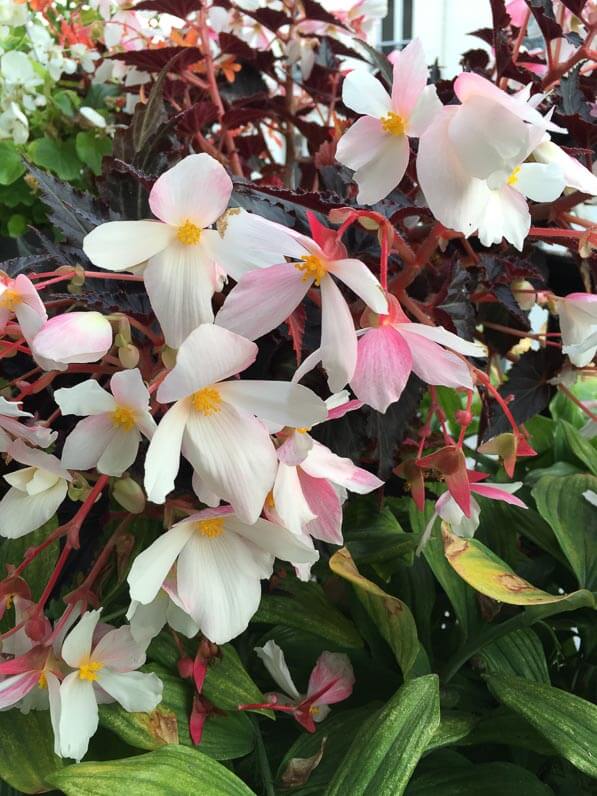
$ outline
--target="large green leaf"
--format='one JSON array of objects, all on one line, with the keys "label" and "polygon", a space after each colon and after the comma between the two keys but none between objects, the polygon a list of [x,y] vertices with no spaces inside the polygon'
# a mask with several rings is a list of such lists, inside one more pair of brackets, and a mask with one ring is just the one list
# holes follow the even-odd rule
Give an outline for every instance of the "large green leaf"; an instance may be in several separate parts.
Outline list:
[{"label": "large green leaf", "polygon": [[[156,673],[163,682],[164,687],[162,703],[151,713],[129,713],[117,704],[104,705],[100,707],[100,723],[115,733],[133,747],[146,750],[155,750],[167,744],[181,744],[192,747],[188,726],[189,717],[192,703],[192,692],[188,684],[157,666],[151,665],[146,668]],[[248,716],[237,712],[232,712],[226,715],[213,715],[206,720],[199,750],[217,760],[235,759],[251,752],[255,741],[254,731]]]},{"label": "large green leaf", "polygon": [[88,131],[81,131],[76,135],[75,144],[77,154],[81,161],[87,165],[95,175],[99,176],[101,174],[103,157],[112,153],[112,141],[107,135],[99,135],[94,132]]},{"label": "large green leaf", "polygon": [[400,796],[404,791],[418,761],[430,742],[440,722],[438,679],[436,675],[427,675],[405,683],[379,713],[366,723],[359,731],[326,792],[327,796]]},{"label": "large green leaf", "polygon": [[512,674],[526,679],[549,684],[550,680],[544,650],[540,640],[535,631],[529,628],[515,630],[484,646],[479,653],[481,659],[487,671],[492,674],[505,675]]},{"label": "large green leaf", "polygon": [[375,514],[370,509],[360,522],[343,523],[345,545],[349,550],[352,556],[359,565],[366,564],[381,564],[386,568],[394,561],[412,562],[418,540],[416,535],[411,533],[405,533],[388,505]]},{"label": "large green leaf", "polygon": [[56,773],[47,780],[50,785],[61,790],[68,796],[162,796],[188,796],[195,793],[204,796],[252,796],[253,792],[237,777],[221,764],[198,751],[181,746],[168,746],[158,750],[127,759],[102,762],[90,762],[69,766]]},{"label": "large green leaf", "polygon": [[534,488],[532,493],[540,513],[552,528],[566,557],[578,579],[580,586],[595,589],[597,585],[597,509],[583,497],[583,492],[590,490],[597,492],[597,477],[585,473],[563,477],[543,477]]},{"label": "large green leaf", "polygon": [[463,766],[425,773],[415,779],[406,791],[407,796],[477,796],[503,796],[507,794],[518,794],[526,796],[553,796],[553,791],[533,774],[520,766],[504,762],[497,762],[477,765]]},{"label": "large green leaf", "polygon": [[0,185],[7,186],[16,181],[26,170],[21,157],[16,147],[12,142],[6,141],[0,141]]},{"label": "large green leaf", "polygon": [[490,689],[497,699],[512,710],[519,714],[538,730],[559,753],[582,771],[591,776],[597,777],[597,706],[575,695],[545,684],[536,683],[517,677],[509,676],[487,675],[486,681]]},{"label": "large green leaf", "polygon": [[557,434],[564,440],[565,444],[574,457],[584,464],[590,471],[593,475],[597,475],[597,451],[588,440],[585,439],[574,426],[562,419],[557,425]]},{"label": "large green leaf", "polygon": [[33,163],[51,171],[63,180],[72,181],[80,179],[83,166],[77,155],[74,140],[59,140],[45,136],[45,137],[32,141],[28,146],[28,153]]},{"label": "large green leaf", "polygon": [[33,711],[26,715],[14,708],[0,713],[0,778],[19,791],[26,793],[35,793],[48,789],[45,785],[46,778],[61,768],[65,763],[54,754],[54,740],[48,711]]},{"label": "large green leaf", "polygon": [[[6,576],[6,564],[16,565],[20,564],[24,557],[27,550],[42,543],[57,526],[57,518],[52,518],[45,525],[33,532],[17,539],[0,539],[0,577]],[[25,569],[22,576],[30,586],[34,600],[39,599],[49,576],[55,565],[60,544],[56,541],[47,546]]]},{"label": "large green leaf", "polygon": [[366,610],[370,618],[393,651],[403,673],[404,679],[408,677],[417,657],[420,648],[415,621],[408,606],[397,598],[384,592],[380,587],[360,574],[347,548],[341,548],[330,558],[329,565],[331,570],[353,584],[358,598]]}]

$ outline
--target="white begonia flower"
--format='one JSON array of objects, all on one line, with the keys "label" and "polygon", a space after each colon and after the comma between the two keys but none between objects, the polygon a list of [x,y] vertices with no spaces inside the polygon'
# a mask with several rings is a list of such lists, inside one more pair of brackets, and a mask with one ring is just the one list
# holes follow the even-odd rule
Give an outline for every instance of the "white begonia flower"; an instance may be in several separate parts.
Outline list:
[{"label": "white begonia flower", "polygon": [[96,64],[95,62],[101,58],[100,53],[94,50],[89,49],[84,43],[76,43],[70,46],[70,54],[72,59],[79,64],[84,71],[90,73],[95,72]]},{"label": "white begonia flower", "polygon": [[174,630],[189,638],[196,636],[199,631],[199,626],[182,607],[180,599],[176,593],[175,578],[166,580],[155,598],[149,603],[145,605],[135,600],[132,601],[126,615],[134,639],[140,643],[145,643],[157,636],[166,623]]},{"label": "white begonia flower", "polygon": [[179,348],[176,364],[157,390],[157,399],[162,403],[174,403],[161,420],[150,444],[145,463],[145,488],[150,501],[161,504],[172,489],[179,468],[181,450],[196,472],[194,486],[203,502],[216,506],[221,498],[232,504],[240,519],[250,523],[257,520],[276,473],[276,452],[263,420],[282,426],[303,427],[325,419],[327,415],[325,403],[308,389],[288,382],[231,379],[254,362],[258,351],[256,344],[219,326],[205,323],[193,331]]},{"label": "white begonia flower", "polygon": [[207,509],[178,522],[135,559],[128,576],[131,599],[146,604],[152,603],[176,561],[176,592],[183,608],[193,619],[207,638],[218,644],[226,643],[244,631],[259,605],[261,594],[260,580],[271,577],[275,558],[309,564],[318,560],[318,553],[308,544],[285,529],[262,518],[250,525],[240,520],[229,505],[214,509]]},{"label": "white begonia flower", "polygon": [[385,198],[400,182],[406,171],[410,153],[409,138],[421,136],[442,106],[433,85],[426,86],[428,73],[424,52],[420,41],[415,39],[396,55],[393,70],[393,81],[391,97],[380,82],[364,69],[355,69],[344,79],[342,93],[343,103],[362,115],[338,141],[336,157],[339,162],[355,170],[354,178],[359,187],[357,200],[362,204],[372,204]]},{"label": "white begonia flower", "polygon": [[23,144],[27,142],[29,135],[29,126],[27,117],[16,102],[11,101],[5,109],[0,114],[0,139],[7,139],[11,140],[17,145]]},{"label": "white begonia flower", "polygon": [[70,473],[62,467],[60,462],[55,456],[28,447],[20,438],[10,445],[8,452],[15,461],[29,466],[4,475],[4,480],[11,486],[0,502],[0,535],[9,538],[19,538],[39,528],[52,518],[66,496],[69,483],[72,479]]},{"label": "white begonia flower", "polygon": [[143,381],[139,370],[136,368],[115,373],[110,380],[111,395],[94,380],[87,380],[71,388],[57,389],[54,397],[63,415],[71,414],[85,416],[68,436],[64,444],[61,461],[69,469],[86,470],[96,467],[100,473],[118,477],[135,462],[142,433],[150,440],[157,426],[149,411],[149,393]]},{"label": "white begonia flower", "polygon": [[98,703],[116,701],[128,712],[150,712],[161,702],[163,688],[162,683],[154,673],[144,673],[135,671],[146,662],[145,648],[134,640],[130,628],[125,626],[109,631],[94,646],[93,637],[102,610],[98,610],[85,613],[63,643],[61,653],[65,662],[75,670],[66,676],[60,686],[56,740],[61,755],[79,761],[86,754],[89,741],[98,727]]},{"label": "white begonia flower", "polygon": [[7,88],[19,87],[24,90],[35,92],[36,88],[43,84],[43,80],[36,72],[30,58],[26,53],[16,50],[10,50],[2,55],[0,59],[0,74]]},{"label": "white begonia flower", "polygon": [[585,293],[573,293],[557,300],[557,308],[563,345],[562,352],[567,354],[571,362],[578,367],[585,367],[592,361],[597,351],[597,295]]},{"label": "white begonia flower", "polygon": [[161,326],[168,345],[176,349],[199,324],[213,321],[212,296],[223,285],[223,274],[216,261],[216,249],[219,239],[218,231],[208,229],[226,210],[232,190],[232,182],[222,165],[208,154],[191,154],[160,176],[152,188],[149,199],[150,208],[158,220],[118,221],[102,224],[86,236],[83,243],[84,252],[96,266],[113,271],[124,271],[147,261],[143,276],[150,302]]},{"label": "white begonia flower", "polygon": [[47,313],[38,292],[32,282],[24,274],[20,274],[14,279],[0,280],[0,334],[4,329],[7,323],[14,314],[25,339],[31,340],[47,320]]},{"label": "white begonia flower", "polygon": [[86,106],[82,106],[79,110],[80,115],[87,121],[94,126],[102,129],[106,127],[107,125],[106,119],[98,112],[94,109],[90,107]]},{"label": "white begonia flower", "polygon": [[10,402],[0,395],[0,453],[6,453],[15,438],[20,438],[25,440],[33,446],[46,448],[56,439],[57,433],[46,427],[39,425],[26,425],[18,420],[21,418],[30,418],[34,415],[19,408],[20,402]]},{"label": "white begonia flower", "polygon": [[14,0],[0,0],[0,25],[11,27],[21,26],[25,24],[30,12],[27,3]]}]

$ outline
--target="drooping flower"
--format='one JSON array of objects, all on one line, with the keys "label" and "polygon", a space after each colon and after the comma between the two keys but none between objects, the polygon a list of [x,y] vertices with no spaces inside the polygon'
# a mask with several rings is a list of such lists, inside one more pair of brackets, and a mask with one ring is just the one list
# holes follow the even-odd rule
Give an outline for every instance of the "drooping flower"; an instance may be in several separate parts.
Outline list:
[{"label": "drooping flower", "polygon": [[563,346],[562,351],[567,354],[571,362],[578,367],[584,367],[592,361],[597,351],[597,295],[585,293],[574,293],[558,299],[556,304],[558,313]]},{"label": "drooping flower", "polygon": [[364,69],[353,70],[345,79],[343,85],[343,103],[362,115],[339,140],[336,153],[337,160],[355,171],[354,178],[359,187],[358,200],[361,204],[372,204],[386,197],[400,182],[407,168],[410,153],[409,138],[421,136],[442,106],[437,96],[435,86],[426,86],[428,73],[424,52],[419,40],[415,39],[394,56],[393,81],[391,97],[379,81]]},{"label": "drooping flower", "polygon": [[0,502],[0,535],[9,538],[18,538],[32,532],[46,523],[55,513],[67,494],[68,484],[72,479],[70,474],[55,456],[29,447],[21,440],[15,440],[7,451],[14,460],[27,466],[4,475],[4,479],[11,486]]},{"label": "drooping flower", "polygon": [[[217,324],[253,340],[258,338],[275,328],[290,316],[313,285],[320,287],[321,303],[321,357],[331,391],[336,393],[345,386],[352,376],[356,362],[356,335],[350,310],[333,277],[343,282],[375,312],[387,313],[387,302],[377,279],[361,261],[347,258],[343,245],[337,241],[333,231],[321,225],[313,214],[308,214],[313,238],[289,231],[285,234],[278,229],[277,241],[281,261],[285,256],[292,260],[265,268],[252,270],[244,275],[230,293],[215,320]],[[263,227],[264,251],[271,251],[271,243],[266,242],[270,227]],[[254,234],[259,231],[253,226]]]},{"label": "drooping flower", "polygon": [[505,432],[490,439],[478,446],[478,451],[481,453],[497,454],[502,461],[505,471],[510,478],[512,478],[518,457],[536,456],[537,453],[522,435],[509,432]]},{"label": "drooping flower", "polygon": [[432,470],[436,474],[445,482],[449,493],[463,513],[468,519],[471,515],[471,477],[466,465],[466,459],[461,448],[453,444],[445,446],[429,455],[417,459],[415,463],[420,468]]},{"label": "drooping flower", "polygon": [[33,283],[23,274],[19,274],[15,279],[0,279],[0,334],[4,331],[6,325],[11,316],[15,315],[25,340],[31,340],[47,320],[47,314],[43,303]]},{"label": "drooping flower", "polygon": [[[438,516],[450,525],[451,529],[456,535],[467,538],[472,538],[479,525],[481,508],[473,496],[470,496],[470,512],[467,516],[451,492],[447,491],[440,496],[436,502],[434,512],[421,538],[418,549],[422,549],[431,535],[434,523]],[[522,486],[522,481],[514,482],[507,484],[487,483],[478,483],[488,475],[474,471],[468,471],[469,486],[470,492],[492,500],[502,501],[524,509],[528,508],[525,503],[513,494]]]},{"label": "drooping flower", "polygon": [[208,154],[191,154],[160,176],[152,188],[149,199],[151,210],[158,220],[116,221],[102,224],[86,236],[83,243],[84,252],[96,266],[113,271],[125,271],[146,262],[143,272],[145,286],[153,309],[159,321],[168,345],[177,348],[198,325],[214,320],[211,300],[214,292],[221,289],[224,275],[217,263],[216,249],[219,238],[217,231],[208,229],[226,210],[232,190],[232,182],[222,165]]},{"label": "drooping flower", "polygon": [[274,680],[283,693],[270,693],[266,695],[268,701],[261,706],[249,705],[238,706],[242,709],[251,709],[257,707],[265,707],[275,710],[291,713],[297,722],[309,732],[314,732],[317,724],[327,717],[330,711],[329,705],[345,700],[352,694],[355,678],[350,660],[346,654],[325,651],[320,655],[310,675],[306,695],[301,695],[295,685],[285,660],[283,651],[273,640],[269,640],[263,647],[256,647],[255,651]]},{"label": "drooping flower", "polygon": [[71,388],[63,388],[56,390],[54,397],[63,415],[73,414],[87,416],[80,421],[66,439],[61,458],[62,464],[69,469],[86,470],[96,466],[100,473],[118,477],[135,462],[142,433],[150,440],[157,426],[149,411],[149,393],[142,379],[140,371],[136,368],[115,373],[110,380],[111,395],[94,380],[87,380]]},{"label": "drooping flower", "polygon": [[145,487],[149,500],[160,504],[173,488],[182,453],[195,469],[194,487],[202,501],[216,506],[220,499],[229,501],[242,521],[254,522],[260,514],[266,496],[273,484],[276,470],[276,453],[264,421],[283,426],[308,426],[327,417],[325,404],[306,387],[280,381],[236,380],[231,377],[247,368],[257,357],[257,345],[219,326],[204,323],[192,332],[179,349],[176,365],[159,387],[156,398],[163,403],[175,402],[161,420],[150,444],[145,463]]},{"label": "drooping flower", "polygon": [[62,658],[74,671],[67,675],[60,686],[57,728],[57,742],[61,755],[79,761],[86,754],[89,741],[98,727],[98,702],[117,702],[128,712],[149,712],[158,705],[162,697],[162,683],[154,673],[144,673],[136,671],[146,660],[144,647],[134,640],[129,627],[125,626],[110,630],[102,636],[97,645],[92,642],[101,613],[101,609],[85,613],[64,641],[61,652]]},{"label": "drooping flower", "polygon": [[185,612],[189,614],[206,637],[218,644],[224,644],[245,630],[261,599],[260,581],[271,576],[275,557],[312,564],[318,559],[318,552],[285,529],[261,518],[250,525],[240,520],[231,507],[223,506],[215,509],[207,509],[192,515],[173,526],[135,559],[128,577],[131,599],[145,605],[152,603],[176,562],[176,593]]},{"label": "drooping flower", "polygon": [[24,439],[32,445],[46,448],[56,439],[57,433],[41,425],[27,425],[19,420],[19,418],[31,418],[32,414],[19,409],[20,402],[10,402],[0,395],[0,452],[7,452],[14,438]]},{"label": "drooping flower", "polygon": [[67,370],[68,364],[95,362],[102,358],[112,346],[113,335],[110,323],[101,313],[93,312],[71,312],[52,317],[44,324],[31,341],[31,348],[34,359],[44,370]]},{"label": "drooping flower", "polygon": [[358,398],[378,411],[384,413],[390,405],[399,399],[412,372],[428,384],[458,388],[473,389],[473,380],[469,366],[451,351],[469,356],[482,357],[486,355],[485,348],[477,343],[467,341],[441,327],[434,327],[409,321],[394,296],[389,296],[389,315],[376,316],[372,313],[365,313],[364,322],[368,327],[359,333],[357,363],[350,385]]}]

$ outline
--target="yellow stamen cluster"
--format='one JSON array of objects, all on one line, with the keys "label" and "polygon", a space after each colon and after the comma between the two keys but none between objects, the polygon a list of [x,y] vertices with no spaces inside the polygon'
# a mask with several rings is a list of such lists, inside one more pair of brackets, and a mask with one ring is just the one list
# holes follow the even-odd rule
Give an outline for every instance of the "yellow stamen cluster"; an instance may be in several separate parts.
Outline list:
[{"label": "yellow stamen cluster", "polygon": [[22,303],[22,296],[18,292],[11,289],[6,289],[0,296],[0,308],[2,308],[12,312]]},{"label": "yellow stamen cluster", "polygon": [[406,123],[402,116],[393,112],[389,112],[379,120],[385,133],[396,136],[405,135]]},{"label": "yellow stamen cluster", "polygon": [[134,411],[125,406],[118,406],[112,413],[112,422],[114,426],[121,428],[126,431],[132,431],[136,424]]},{"label": "yellow stamen cluster", "polygon": [[517,166],[510,175],[507,180],[507,185],[513,186],[517,184],[519,180],[520,170],[521,172],[521,167]]},{"label": "yellow stamen cluster", "polygon": [[45,672],[42,670],[39,675],[38,682],[38,684],[39,688],[44,689],[48,688],[47,678]]},{"label": "yellow stamen cluster", "polygon": [[305,434],[311,431],[311,427],[299,427],[294,430],[298,433]]},{"label": "yellow stamen cluster", "polygon": [[197,225],[187,219],[183,224],[178,227],[177,232],[177,237],[179,241],[185,245],[195,245],[200,242],[201,234],[201,230]]},{"label": "yellow stamen cluster", "polygon": [[198,521],[196,524],[196,531],[202,536],[209,538],[215,538],[221,536],[224,530],[224,518],[215,518],[213,519]]},{"label": "yellow stamen cluster", "polygon": [[327,269],[321,260],[314,255],[309,255],[301,258],[301,262],[294,263],[296,269],[303,272],[302,282],[306,282],[313,279],[316,285],[319,286],[321,281],[327,273]]},{"label": "yellow stamen cluster", "polygon": [[222,401],[220,393],[215,387],[206,387],[194,393],[191,397],[192,406],[194,410],[208,416],[216,413],[220,411]]},{"label": "yellow stamen cluster", "polygon": [[265,504],[264,502],[265,507],[271,510],[275,509],[275,501],[272,490],[270,490],[267,495],[265,499]]},{"label": "yellow stamen cluster", "polygon": [[86,663],[81,665],[79,668],[79,678],[82,680],[86,680],[91,682],[96,681],[98,677],[97,673],[103,668],[103,664],[97,661],[91,660]]}]

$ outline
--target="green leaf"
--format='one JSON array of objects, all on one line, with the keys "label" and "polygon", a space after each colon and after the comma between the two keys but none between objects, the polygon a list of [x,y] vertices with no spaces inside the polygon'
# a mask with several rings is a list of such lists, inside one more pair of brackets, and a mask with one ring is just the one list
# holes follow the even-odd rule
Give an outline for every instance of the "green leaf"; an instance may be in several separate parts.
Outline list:
[{"label": "green leaf", "polygon": [[484,646],[479,654],[486,670],[492,674],[521,676],[528,680],[549,684],[550,680],[544,650],[540,640],[535,631],[529,628],[516,630]]},{"label": "green leaf", "polygon": [[421,756],[429,744],[440,722],[438,679],[436,675],[428,675],[406,682],[385,706],[368,722],[359,731],[326,792],[327,796],[401,796]]},{"label": "green leaf", "polygon": [[8,234],[12,237],[17,238],[24,234],[28,225],[28,219],[23,215],[19,213],[15,213],[10,216],[7,223]]},{"label": "green leaf", "polygon": [[416,778],[406,791],[407,796],[467,796],[478,794],[485,796],[504,796],[504,794],[520,794],[526,796],[553,796],[553,791],[533,774],[520,766],[504,762],[496,762],[452,768],[444,768],[424,774]]},{"label": "green leaf", "polygon": [[112,153],[112,141],[108,136],[95,133],[90,131],[86,132],[80,131],[77,135],[75,140],[76,150],[77,154],[81,161],[87,165],[96,176],[101,175],[103,157]]},{"label": "green leaf", "polygon": [[484,714],[470,734],[455,742],[459,746],[482,746],[497,744],[506,744],[511,747],[529,750],[546,757],[557,755],[556,749],[537,730],[519,715],[505,707],[501,706],[496,709]]},{"label": "green leaf", "polygon": [[517,507],[498,501],[492,501],[489,520],[498,531],[502,528],[515,528],[516,532],[526,537],[561,563],[568,567],[566,559],[561,550],[554,532],[547,522],[532,508],[522,511]]},{"label": "green leaf", "polygon": [[[117,704],[100,706],[100,724],[109,729],[133,747],[146,750],[155,750],[167,744],[179,744],[193,746],[189,733],[188,724],[192,703],[192,692],[190,686],[179,678],[169,674],[159,666],[149,665],[146,670],[155,672],[160,678],[164,686],[163,700],[152,713],[129,713]],[[235,712],[224,716],[215,714],[206,720],[199,751],[217,760],[228,760],[244,756],[252,751],[255,740],[253,728],[247,715]]]},{"label": "green leaf", "polygon": [[353,584],[358,598],[366,610],[369,616],[382,636],[390,646],[399,664],[405,679],[409,676],[420,649],[415,620],[408,606],[397,598],[384,592],[380,587],[360,574],[346,548],[342,548],[331,556],[329,563],[330,569],[338,575]]},{"label": "green leaf", "polygon": [[530,682],[522,678],[510,676],[487,675],[485,678],[490,690],[498,700],[520,715],[536,728],[559,753],[586,774],[597,778],[597,706],[579,697],[548,685]]},{"label": "green leaf", "polygon": [[449,530],[447,524],[443,523],[442,528],[445,555],[450,565],[467,583],[482,594],[504,603],[515,605],[539,605],[560,602],[567,599],[568,594],[553,595],[535,587],[519,576],[503,561],[477,539],[464,539],[453,534]]},{"label": "green leaf", "polygon": [[69,796],[121,796],[188,796],[199,792],[203,796],[253,796],[253,792],[237,777],[224,766],[198,751],[181,746],[169,746],[152,752],[127,759],[102,762],[87,762],[67,767],[47,779],[48,784],[59,789]]},{"label": "green leaf", "polygon": [[291,793],[303,796],[310,794],[320,794],[336,772],[354,737],[359,730],[379,707],[369,705],[358,709],[333,711],[331,715],[318,725],[315,733],[302,733],[287,751],[279,767],[276,779],[279,787],[288,787],[292,761],[298,759],[308,759],[317,754],[324,745],[321,761],[300,786],[296,781]]},{"label": "green leaf", "polygon": [[552,528],[564,553],[577,577],[580,586],[595,589],[597,585],[597,511],[583,496],[583,492],[590,490],[597,491],[597,477],[583,474],[578,474],[560,478],[550,477],[542,478],[532,491],[539,512]]},{"label": "green leaf", "polygon": [[556,440],[562,448],[562,458],[571,458],[573,463],[582,463],[595,475],[597,475],[597,450],[593,447],[589,441],[584,438],[574,426],[562,419],[557,425]]},{"label": "green leaf", "polygon": [[408,563],[412,562],[418,540],[417,535],[405,533],[389,507],[385,506],[381,511],[373,514],[370,510],[363,519],[362,524],[351,524],[348,529],[345,522],[344,534],[345,544],[354,559],[360,564],[368,564],[381,563],[386,566],[394,559],[402,560]]},{"label": "green leaf", "polygon": [[253,618],[253,622],[260,622],[273,625],[282,624],[313,633],[344,647],[353,648],[363,648],[363,641],[353,623],[331,604],[320,586],[314,583],[305,583],[289,578],[283,585],[284,589],[293,593],[291,597],[264,595],[257,612]]},{"label": "green leaf", "polygon": [[82,165],[77,155],[75,144],[72,139],[60,141],[46,136],[33,141],[28,146],[28,153],[33,163],[49,170],[65,181],[74,181],[80,178],[82,171]]},{"label": "green leaf", "polygon": [[32,711],[25,716],[15,708],[0,712],[0,778],[19,791],[26,793],[36,793],[46,790],[46,778],[64,766],[63,760],[54,754],[54,740],[48,711]]},{"label": "green leaf", "polygon": [[26,170],[21,157],[16,147],[12,142],[4,141],[0,141],[0,185],[7,186],[15,182]]},{"label": "green leaf", "polygon": [[441,721],[439,726],[431,738],[427,751],[447,746],[451,746],[474,734],[474,730],[478,722],[478,717],[472,714],[455,711],[446,711],[442,710]]},{"label": "green leaf", "polygon": [[[57,518],[52,518],[45,525],[33,532],[17,539],[0,539],[0,576],[4,577],[6,573],[6,566],[10,564],[16,566],[22,562],[27,550],[42,543],[57,526]],[[30,586],[34,600],[38,600],[47,582],[48,574],[52,572],[57,560],[59,545],[57,540],[46,547],[24,570],[22,576]]]}]

